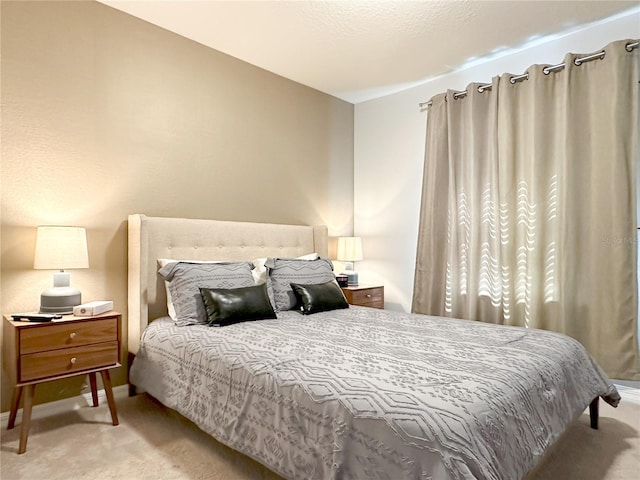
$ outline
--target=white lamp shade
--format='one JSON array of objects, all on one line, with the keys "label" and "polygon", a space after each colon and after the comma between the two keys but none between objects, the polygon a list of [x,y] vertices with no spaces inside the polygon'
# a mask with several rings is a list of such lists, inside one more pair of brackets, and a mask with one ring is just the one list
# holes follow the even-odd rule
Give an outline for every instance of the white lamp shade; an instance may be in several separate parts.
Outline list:
[{"label": "white lamp shade", "polygon": [[53,269],[57,270],[89,268],[86,234],[86,229],[81,227],[59,226],[38,226],[37,231],[34,265],[34,269]]},{"label": "white lamp shade", "polygon": [[351,262],[363,260],[362,243],[360,237],[339,237],[337,247],[337,261]]}]

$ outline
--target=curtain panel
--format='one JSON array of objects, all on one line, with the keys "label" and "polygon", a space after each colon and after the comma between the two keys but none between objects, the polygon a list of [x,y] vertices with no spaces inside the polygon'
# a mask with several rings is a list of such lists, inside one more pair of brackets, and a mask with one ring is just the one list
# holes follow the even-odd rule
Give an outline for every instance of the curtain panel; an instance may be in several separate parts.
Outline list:
[{"label": "curtain panel", "polygon": [[533,65],[527,72],[529,78],[515,81],[510,73],[493,78],[490,89],[478,90],[478,84],[469,85],[466,96],[451,91],[432,97],[428,115],[424,174],[412,311],[421,313],[550,330],[570,335],[583,344],[611,378],[640,380],[637,331],[638,316],[636,182],[638,159],[638,50],[626,48],[633,40],[613,42],[604,49],[604,58],[574,64],[583,54],[566,54],[564,68],[545,73],[545,65]]}]

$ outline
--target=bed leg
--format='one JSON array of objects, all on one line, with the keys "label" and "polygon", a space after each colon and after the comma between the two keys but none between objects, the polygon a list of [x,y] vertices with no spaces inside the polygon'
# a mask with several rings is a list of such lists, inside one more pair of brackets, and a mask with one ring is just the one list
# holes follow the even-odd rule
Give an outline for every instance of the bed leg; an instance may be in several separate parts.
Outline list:
[{"label": "bed leg", "polygon": [[598,429],[599,407],[599,397],[597,397],[589,404],[590,421],[590,425],[592,429]]},{"label": "bed leg", "polygon": [[[129,380],[130,376],[130,370],[134,360],[136,354],[128,353],[127,358],[128,362],[127,373],[127,379]],[[129,397],[133,397],[137,395],[137,393],[136,386],[129,381],[128,383],[128,395]]]}]

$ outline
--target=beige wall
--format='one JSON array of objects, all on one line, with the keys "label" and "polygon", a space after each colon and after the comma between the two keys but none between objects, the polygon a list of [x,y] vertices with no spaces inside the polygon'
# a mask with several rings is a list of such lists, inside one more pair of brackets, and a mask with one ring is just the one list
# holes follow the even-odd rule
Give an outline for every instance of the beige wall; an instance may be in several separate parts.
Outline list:
[{"label": "beige wall", "polygon": [[[69,224],[87,227],[90,269],[72,271],[72,284],[83,291],[83,301],[110,299],[124,315],[126,333],[126,278],[126,218],[129,213],[301,224],[328,224],[331,235],[350,234],[353,228],[353,105],[274,75],[95,2],[1,2],[1,98],[2,102],[1,199],[1,311],[5,314],[38,309],[40,292],[51,286],[52,272],[32,270],[36,226],[42,224]],[[84,377],[51,383],[36,388],[36,403],[80,394]],[[2,379],[2,411],[8,410],[10,394],[4,372]],[[126,367],[112,373],[115,385],[126,383]]]}]

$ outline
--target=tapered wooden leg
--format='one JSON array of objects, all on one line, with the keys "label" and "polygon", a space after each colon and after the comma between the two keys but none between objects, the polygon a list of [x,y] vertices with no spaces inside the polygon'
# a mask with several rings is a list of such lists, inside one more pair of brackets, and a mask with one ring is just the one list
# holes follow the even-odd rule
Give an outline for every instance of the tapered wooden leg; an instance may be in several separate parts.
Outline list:
[{"label": "tapered wooden leg", "polygon": [[93,403],[93,407],[97,407],[99,405],[97,389],[96,373],[94,372],[93,372],[89,374],[90,385]]},{"label": "tapered wooden leg", "polygon": [[592,429],[598,429],[599,407],[599,397],[596,397],[589,406],[590,420],[590,425]]},{"label": "tapered wooden leg", "polygon": [[35,384],[31,384],[26,386],[23,408],[23,412],[22,421],[18,454],[22,454],[26,451],[27,441],[30,425],[33,401],[35,389]]},{"label": "tapered wooden leg", "polygon": [[15,387],[13,391],[11,403],[11,408],[9,417],[8,422],[7,429],[11,429],[14,428],[17,414],[17,410],[18,410],[23,389],[23,387]]},{"label": "tapered wooden leg", "polygon": [[108,404],[111,414],[112,420],[112,424],[115,426],[119,424],[115,402],[112,390],[112,387],[108,370],[104,370],[100,372],[101,374],[103,383],[107,399]]}]

